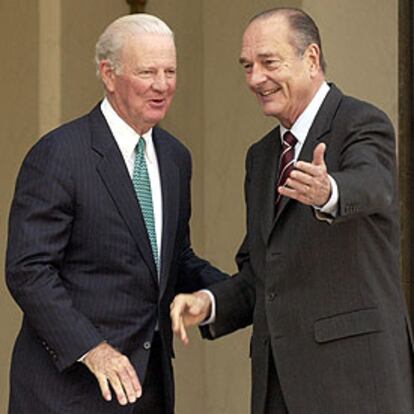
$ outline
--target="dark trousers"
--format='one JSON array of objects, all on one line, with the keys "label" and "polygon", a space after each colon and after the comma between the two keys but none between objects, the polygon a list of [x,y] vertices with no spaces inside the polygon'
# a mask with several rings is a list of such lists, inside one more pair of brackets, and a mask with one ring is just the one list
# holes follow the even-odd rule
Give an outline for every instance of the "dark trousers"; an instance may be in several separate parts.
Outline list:
[{"label": "dark trousers", "polygon": [[133,414],[172,414],[167,412],[165,407],[166,393],[164,383],[166,373],[164,372],[162,356],[161,341],[158,333],[155,334],[152,344],[149,362],[145,379],[143,386],[143,392],[141,397],[135,405]]},{"label": "dark trousers", "polygon": [[272,351],[270,349],[269,356],[269,366],[267,386],[267,391],[265,409],[265,414],[288,414],[288,412],[284,399],[275,363],[272,355]]}]

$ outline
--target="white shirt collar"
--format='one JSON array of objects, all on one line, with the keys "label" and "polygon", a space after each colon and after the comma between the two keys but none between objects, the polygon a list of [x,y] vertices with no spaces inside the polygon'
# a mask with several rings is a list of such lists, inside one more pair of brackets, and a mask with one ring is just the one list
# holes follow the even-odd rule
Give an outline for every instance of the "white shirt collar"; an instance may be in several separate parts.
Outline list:
[{"label": "white shirt collar", "polygon": [[[298,118],[293,125],[290,130],[295,137],[302,146],[317,114],[324,100],[330,89],[330,86],[324,81],[306,108]],[[284,133],[289,130],[282,125],[280,125],[280,139],[282,140]]]},{"label": "white shirt collar", "polygon": [[[122,119],[113,108],[107,98],[104,98],[100,107],[103,114],[116,141],[124,159],[130,159],[133,155],[140,136],[139,134]],[[146,154],[148,162],[153,162],[153,157],[154,153],[153,148],[152,128],[142,135],[146,143]]]}]

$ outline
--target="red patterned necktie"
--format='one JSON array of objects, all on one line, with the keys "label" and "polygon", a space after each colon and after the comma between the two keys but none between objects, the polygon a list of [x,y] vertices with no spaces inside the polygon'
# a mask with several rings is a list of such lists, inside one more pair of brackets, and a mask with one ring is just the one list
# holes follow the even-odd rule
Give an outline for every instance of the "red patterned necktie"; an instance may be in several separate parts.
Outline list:
[{"label": "red patterned necktie", "polygon": [[297,140],[291,132],[287,131],[283,136],[282,145],[282,152],[280,156],[279,164],[278,177],[276,188],[276,199],[275,204],[278,205],[282,196],[277,191],[278,187],[285,185],[285,183],[290,173],[293,169],[294,161],[294,150]]}]

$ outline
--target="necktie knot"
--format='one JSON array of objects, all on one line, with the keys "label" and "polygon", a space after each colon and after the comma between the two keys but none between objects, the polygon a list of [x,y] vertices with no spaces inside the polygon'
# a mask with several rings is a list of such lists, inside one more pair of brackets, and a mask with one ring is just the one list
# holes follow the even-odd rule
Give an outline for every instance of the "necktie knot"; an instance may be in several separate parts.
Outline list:
[{"label": "necktie knot", "polygon": [[297,142],[297,140],[291,132],[287,131],[284,135],[282,139],[282,151],[280,156],[278,174],[278,178],[276,186],[276,199],[275,201],[277,206],[280,203],[281,195],[277,191],[278,186],[284,186],[290,174],[293,169],[295,156],[295,152],[294,148]]},{"label": "necktie knot", "polygon": [[145,147],[146,143],[144,138],[140,136],[138,140],[138,142],[136,146],[136,152],[142,152],[142,154],[145,150]]},{"label": "necktie knot", "polygon": [[293,147],[296,145],[297,141],[296,137],[289,131],[288,131],[284,134],[283,139],[283,145],[286,146]]}]

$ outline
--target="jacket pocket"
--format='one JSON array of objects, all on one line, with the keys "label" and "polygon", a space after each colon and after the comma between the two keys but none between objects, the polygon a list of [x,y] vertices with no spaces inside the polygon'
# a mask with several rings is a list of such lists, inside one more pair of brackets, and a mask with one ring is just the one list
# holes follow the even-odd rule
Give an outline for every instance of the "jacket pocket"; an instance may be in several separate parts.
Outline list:
[{"label": "jacket pocket", "polygon": [[382,331],[385,328],[380,313],[377,308],[369,308],[354,311],[317,320],[314,325],[314,333],[316,342],[323,343],[345,338],[355,336]]}]

